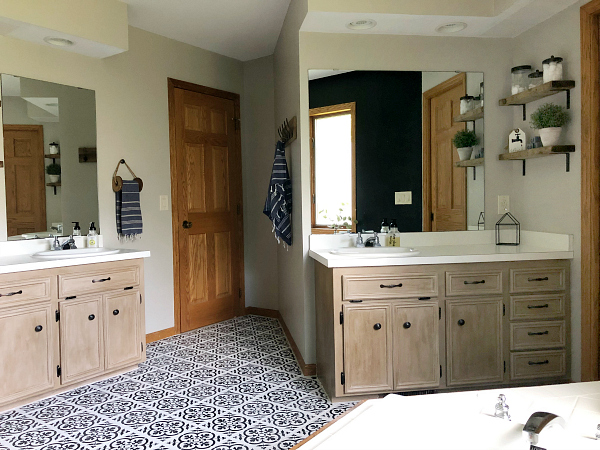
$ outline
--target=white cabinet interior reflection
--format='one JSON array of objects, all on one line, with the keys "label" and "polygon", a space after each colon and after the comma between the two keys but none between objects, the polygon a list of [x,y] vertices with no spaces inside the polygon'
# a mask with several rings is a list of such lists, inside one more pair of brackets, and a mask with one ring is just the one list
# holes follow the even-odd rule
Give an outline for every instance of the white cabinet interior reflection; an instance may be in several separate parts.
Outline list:
[{"label": "white cabinet interior reflection", "polygon": [[[0,207],[6,208],[8,240],[14,240],[41,237],[46,237],[50,234],[70,234],[73,220],[80,222],[84,233],[91,221],[98,223],[97,166],[95,162],[79,162],[79,148],[96,148],[95,91],[37,80],[2,74],[1,79],[2,94],[3,150],[4,171],[0,171],[2,179],[0,190],[6,190],[6,204]],[[52,164],[60,165],[60,174],[58,180],[46,173],[47,167]],[[58,143],[58,150],[50,143]]]},{"label": "white cabinet interior reflection", "polygon": [[[352,222],[348,217],[357,221],[355,229],[380,231],[382,219],[396,220],[400,232],[483,230],[484,192],[483,136],[484,111],[478,99],[475,103],[476,113],[461,115],[460,99],[466,95],[478,97],[483,93],[483,73],[383,71],[353,71],[309,70],[309,94],[311,149],[312,233],[328,233],[333,226]],[[459,155],[452,141],[455,134],[464,130],[474,130],[481,143],[473,148],[472,160],[459,163]]]}]

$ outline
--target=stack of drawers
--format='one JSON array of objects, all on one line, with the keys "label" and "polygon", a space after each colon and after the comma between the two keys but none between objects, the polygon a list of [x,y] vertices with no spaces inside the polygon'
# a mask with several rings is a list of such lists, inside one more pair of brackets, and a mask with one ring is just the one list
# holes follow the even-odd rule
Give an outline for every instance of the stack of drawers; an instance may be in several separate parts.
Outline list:
[{"label": "stack of drawers", "polygon": [[551,267],[531,269],[510,269],[510,372],[511,380],[523,380],[562,376],[566,374],[567,368],[566,352],[568,331],[567,314],[566,290],[568,273],[564,268]]}]

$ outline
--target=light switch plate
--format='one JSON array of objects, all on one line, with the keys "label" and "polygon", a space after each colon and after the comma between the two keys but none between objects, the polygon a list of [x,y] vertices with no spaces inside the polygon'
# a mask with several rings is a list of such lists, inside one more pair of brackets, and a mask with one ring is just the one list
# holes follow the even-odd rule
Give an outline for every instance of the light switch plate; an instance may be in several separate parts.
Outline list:
[{"label": "light switch plate", "polygon": [[169,207],[168,204],[168,196],[166,195],[160,195],[160,211],[167,211]]},{"label": "light switch plate", "polygon": [[502,214],[502,215],[510,211],[510,205],[509,196],[507,195],[499,195],[498,198],[498,214]]},{"label": "light switch plate", "polygon": [[412,191],[405,191],[401,192],[395,192],[395,205],[408,205],[412,204]]}]

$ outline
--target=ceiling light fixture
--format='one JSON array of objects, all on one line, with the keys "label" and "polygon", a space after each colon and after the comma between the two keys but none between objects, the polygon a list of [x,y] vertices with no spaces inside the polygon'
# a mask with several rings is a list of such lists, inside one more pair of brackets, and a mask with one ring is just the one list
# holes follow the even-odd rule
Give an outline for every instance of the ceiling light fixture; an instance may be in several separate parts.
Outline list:
[{"label": "ceiling light fixture", "polygon": [[49,36],[44,38],[44,41],[49,44],[52,45],[56,46],[63,47],[71,46],[75,44],[73,41],[66,39],[57,37],[53,37]]},{"label": "ceiling light fixture", "polygon": [[452,22],[454,23],[450,23],[442,25],[436,28],[436,31],[440,33],[456,33],[461,31],[467,28],[467,24],[463,22]]},{"label": "ceiling light fixture", "polygon": [[358,20],[351,22],[346,25],[347,28],[353,30],[365,30],[373,28],[377,25],[377,22],[373,20],[369,19],[361,19],[363,20]]}]

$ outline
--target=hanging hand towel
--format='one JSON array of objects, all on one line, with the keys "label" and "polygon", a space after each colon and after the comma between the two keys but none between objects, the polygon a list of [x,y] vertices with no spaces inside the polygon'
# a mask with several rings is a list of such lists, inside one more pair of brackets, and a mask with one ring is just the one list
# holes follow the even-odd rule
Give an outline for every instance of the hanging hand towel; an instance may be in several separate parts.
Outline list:
[{"label": "hanging hand towel", "polygon": [[142,217],[141,212],[139,186],[137,181],[131,180],[123,180],[122,190],[115,192],[116,208],[116,222],[118,237],[120,241],[134,240],[142,235]]},{"label": "hanging hand towel", "polygon": [[280,141],[277,144],[268,193],[263,213],[269,217],[273,224],[273,231],[278,242],[282,239],[286,245],[292,245],[292,227],[291,223],[292,203],[292,188],[285,155],[285,144]]}]

